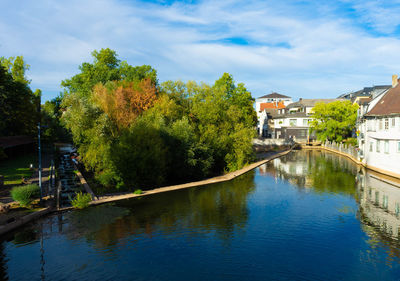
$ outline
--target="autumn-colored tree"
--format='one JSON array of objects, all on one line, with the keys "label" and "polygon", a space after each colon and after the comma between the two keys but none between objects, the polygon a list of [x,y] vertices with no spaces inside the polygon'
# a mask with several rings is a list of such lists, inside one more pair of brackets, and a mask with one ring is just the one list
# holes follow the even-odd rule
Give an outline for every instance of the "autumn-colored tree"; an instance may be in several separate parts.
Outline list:
[{"label": "autumn-colored tree", "polygon": [[119,130],[129,127],[138,115],[152,107],[157,98],[157,89],[150,79],[145,79],[138,82],[111,82],[106,85],[98,84],[93,88],[93,97],[94,101],[115,124]]}]

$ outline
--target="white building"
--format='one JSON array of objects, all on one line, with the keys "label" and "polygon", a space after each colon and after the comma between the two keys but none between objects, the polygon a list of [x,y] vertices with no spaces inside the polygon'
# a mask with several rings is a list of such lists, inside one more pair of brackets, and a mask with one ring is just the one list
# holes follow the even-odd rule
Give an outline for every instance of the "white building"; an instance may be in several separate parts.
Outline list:
[{"label": "white building", "polygon": [[279,94],[280,93],[273,92],[273,93],[266,95],[263,96],[256,99],[256,110],[258,118],[260,113],[261,113],[261,104],[266,103],[274,103],[278,104],[279,103],[283,103],[284,106],[286,106],[293,102],[291,97]]},{"label": "white building", "polygon": [[292,103],[283,109],[278,109],[279,115],[274,118],[274,137],[288,139],[292,138],[296,140],[304,140],[309,138],[309,124],[312,120],[311,116],[312,114],[312,110],[317,103],[328,103],[333,102],[339,99],[300,99],[298,102]]},{"label": "white building", "polygon": [[268,123],[268,119],[274,115],[278,109],[285,108],[288,104],[292,103],[292,98],[287,96],[276,93],[272,93],[268,95],[266,95],[256,99],[256,109],[258,122],[257,127],[258,132],[261,137],[270,137],[271,133],[271,129]]},{"label": "white building", "polygon": [[358,140],[361,160],[368,166],[385,172],[400,177],[400,85],[396,76],[393,77],[393,84],[392,88],[378,96],[370,102],[366,113],[362,118],[358,126],[359,135]]}]

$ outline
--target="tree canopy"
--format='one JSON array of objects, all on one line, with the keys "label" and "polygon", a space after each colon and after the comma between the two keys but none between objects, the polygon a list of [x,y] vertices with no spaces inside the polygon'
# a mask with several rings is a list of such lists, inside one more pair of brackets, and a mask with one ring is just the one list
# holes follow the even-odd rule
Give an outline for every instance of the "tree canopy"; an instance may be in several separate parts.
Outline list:
[{"label": "tree canopy", "polygon": [[330,141],[341,142],[351,135],[352,131],[355,127],[356,123],[358,106],[357,104],[353,104],[349,101],[339,101],[341,100],[330,103],[317,103],[313,109],[312,119],[310,126],[311,131],[315,131],[318,139],[322,141],[328,140]]},{"label": "tree canopy", "polygon": [[37,89],[34,93],[29,87],[30,81],[26,78],[25,73],[30,67],[26,64],[22,56],[8,58],[0,57],[0,136],[27,135],[34,135],[36,131],[36,125],[39,120],[39,112],[38,112],[40,101],[41,92]]},{"label": "tree canopy", "polygon": [[109,49],[92,52],[93,63],[83,63],[80,67],[80,73],[61,82],[65,90],[61,106],[63,111],[61,121],[69,129],[81,155],[86,168],[93,171],[97,180],[105,186],[129,189],[144,188],[199,179],[224,172],[238,169],[253,159],[253,153],[251,141],[255,133],[256,114],[253,108],[253,99],[243,84],[236,84],[231,75],[226,73],[211,86],[203,83],[174,81],[168,81],[159,85],[156,71],[148,65],[132,66],[125,62],[120,62],[115,52]]}]

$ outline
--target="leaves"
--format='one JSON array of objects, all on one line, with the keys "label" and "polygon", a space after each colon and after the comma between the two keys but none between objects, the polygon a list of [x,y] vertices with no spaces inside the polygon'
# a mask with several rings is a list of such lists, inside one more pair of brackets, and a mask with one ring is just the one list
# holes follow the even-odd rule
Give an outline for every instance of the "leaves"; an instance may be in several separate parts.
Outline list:
[{"label": "leaves", "polygon": [[312,117],[313,119],[310,124],[311,131],[315,131],[319,140],[323,141],[328,140],[330,141],[341,142],[345,139],[350,136],[352,131],[355,127],[357,116],[358,105],[356,104],[353,105],[350,101],[336,101],[328,104],[322,103],[317,103],[313,109],[313,113]]}]

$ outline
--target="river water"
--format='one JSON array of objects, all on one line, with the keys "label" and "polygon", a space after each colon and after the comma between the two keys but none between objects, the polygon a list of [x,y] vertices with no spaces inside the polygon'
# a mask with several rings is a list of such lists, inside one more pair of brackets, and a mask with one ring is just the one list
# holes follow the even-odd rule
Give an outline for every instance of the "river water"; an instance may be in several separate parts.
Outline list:
[{"label": "river water", "polygon": [[183,190],[50,216],[11,233],[0,242],[0,280],[222,280],[400,280],[400,183],[360,169],[347,159],[330,153],[317,151],[297,151],[268,163],[230,182]]}]

